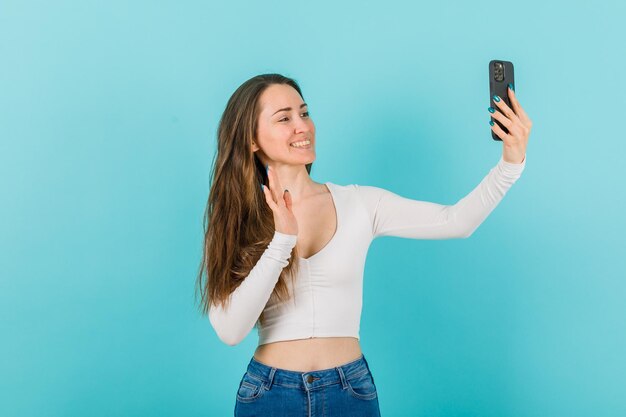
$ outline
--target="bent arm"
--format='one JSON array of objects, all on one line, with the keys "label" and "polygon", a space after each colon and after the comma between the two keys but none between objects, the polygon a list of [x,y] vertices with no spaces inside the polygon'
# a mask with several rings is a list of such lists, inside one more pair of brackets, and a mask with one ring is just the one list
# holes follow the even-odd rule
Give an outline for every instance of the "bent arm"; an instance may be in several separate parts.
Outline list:
[{"label": "bent arm", "polygon": [[387,190],[378,187],[368,186],[356,186],[368,212],[372,223],[372,239],[381,236],[390,236],[417,239],[434,239],[465,238],[470,236],[495,208],[513,184],[517,181],[525,167],[526,158],[518,164],[503,161],[502,156],[498,162],[472,191],[453,205],[443,205],[431,202],[415,200],[403,197]]},{"label": "bent arm", "polygon": [[267,248],[244,280],[231,294],[227,310],[211,305],[209,313],[209,320],[221,340],[228,345],[233,346],[241,342],[251,330],[265,307],[279,278],[281,271],[287,265],[292,250],[296,243],[297,235],[288,235],[276,231]]}]

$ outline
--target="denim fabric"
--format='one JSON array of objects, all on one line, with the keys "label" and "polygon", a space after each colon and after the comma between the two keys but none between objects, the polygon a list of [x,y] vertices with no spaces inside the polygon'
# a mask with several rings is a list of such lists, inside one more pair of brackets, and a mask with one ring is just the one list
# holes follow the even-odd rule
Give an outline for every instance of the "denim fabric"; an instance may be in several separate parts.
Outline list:
[{"label": "denim fabric", "polygon": [[308,372],[300,372],[271,367],[257,361],[252,357],[237,389],[234,417],[262,416],[275,417],[328,417],[339,416],[380,417],[378,397],[374,379],[363,353],[359,359],[334,368]]}]

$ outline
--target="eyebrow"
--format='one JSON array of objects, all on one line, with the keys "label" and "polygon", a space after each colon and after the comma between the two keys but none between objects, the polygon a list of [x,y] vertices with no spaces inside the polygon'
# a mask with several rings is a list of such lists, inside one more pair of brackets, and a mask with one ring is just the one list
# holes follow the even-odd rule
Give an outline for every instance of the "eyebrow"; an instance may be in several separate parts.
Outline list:
[{"label": "eyebrow", "polygon": [[[293,109],[290,107],[286,107],[288,108],[283,108],[276,111],[272,116],[279,112],[284,111],[289,111]],[[300,108],[307,106],[307,103],[302,103],[304,104],[301,104]]]}]

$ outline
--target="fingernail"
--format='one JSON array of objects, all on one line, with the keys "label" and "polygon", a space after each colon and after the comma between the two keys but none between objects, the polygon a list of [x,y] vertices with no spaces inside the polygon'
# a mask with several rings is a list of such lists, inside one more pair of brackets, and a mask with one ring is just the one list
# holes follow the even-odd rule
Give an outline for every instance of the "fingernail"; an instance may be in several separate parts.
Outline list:
[{"label": "fingernail", "polygon": [[494,126],[494,122],[491,120],[490,119],[489,124],[492,126]]},{"label": "fingernail", "polygon": [[499,102],[500,100],[500,98],[496,95],[494,95],[493,98],[496,102]]},{"label": "fingernail", "polygon": [[488,107],[488,111],[492,113],[496,112],[494,111],[496,110],[492,107]]},{"label": "fingernail", "polygon": [[513,84],[511,83],[508,84],[508,85],[511,90],[515,91],[514,88]]}]

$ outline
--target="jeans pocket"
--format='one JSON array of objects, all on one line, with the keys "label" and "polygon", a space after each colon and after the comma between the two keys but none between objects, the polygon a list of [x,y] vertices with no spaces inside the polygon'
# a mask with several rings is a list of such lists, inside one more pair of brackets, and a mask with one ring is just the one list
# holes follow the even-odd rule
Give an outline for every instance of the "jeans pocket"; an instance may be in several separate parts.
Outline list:
[{"label": "jeans pocket", "polygon": [[352,376],[346,379],[347,384],[349,393],[354,397],[359,399],[366,400],[372,400],[377,398],[377,391],[376,387],[374,383],[373,377],[370,371],[367,371],[355,376]]},{"label": "jeans pocket", "polygon": [[256,400],[262,396],[265,391],[263,381],[259,378],[253,376],[246,371],[241,381],[237,392],[236,399],[241,402],[252,402]]}]

